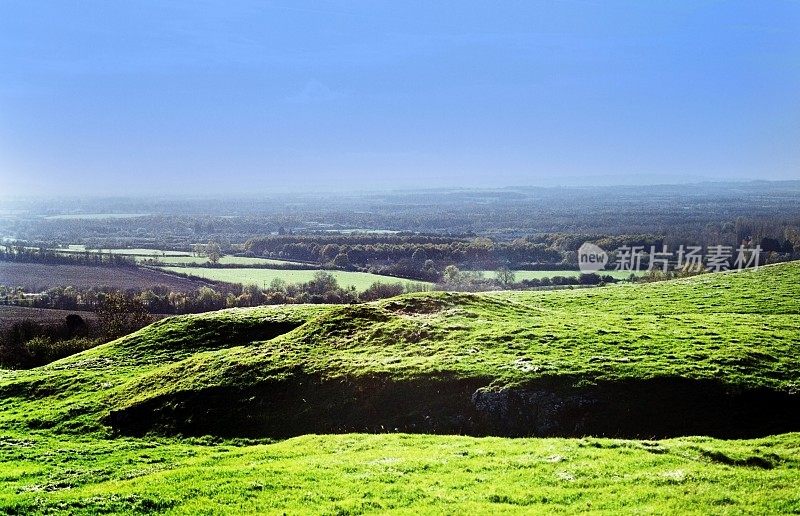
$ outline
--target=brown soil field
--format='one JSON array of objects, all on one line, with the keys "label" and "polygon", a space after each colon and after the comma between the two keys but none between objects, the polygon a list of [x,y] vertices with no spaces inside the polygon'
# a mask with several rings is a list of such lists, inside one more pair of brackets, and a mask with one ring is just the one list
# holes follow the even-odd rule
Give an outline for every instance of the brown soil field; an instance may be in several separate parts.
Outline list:
[{"label": "brown soil field", "polygon": [[59,323],[63,322],[68,314],[79,314],[86,322],[94,322],[96,319],[94,312],[50,309],[38,308],[22,307],[10,305],[0,305],[0,330],[22,320],[32,320],[42,324]]},{"label": "brown soil field", "polygon": [[0,262],[0,284],[12,287],[22,287],[28,292],[36,292],[58,286],[72,286],[76,288],[85,288],[106,286],[122,290],[131,289],[146,289],[158,285],[165,285],[175,291],[188,292],[211,283],[179,277],[162,272],[144,268],[87,266],[77,265],[52,265],[33,263]]},{"label": "brown soil field", "polygon": [[[24,307],[9,305],[0,305],[0,331],[22,320],[31,320],[41,324],[56,324],[64,322],[67,315],[72,314],[79,314],[88,324],[93,324],[97,320],[95,313],[90,311],[76,311],[53,309]],[[166,314],[152,314],[151,317],[155,320],[161,319],[170,315]]]}]

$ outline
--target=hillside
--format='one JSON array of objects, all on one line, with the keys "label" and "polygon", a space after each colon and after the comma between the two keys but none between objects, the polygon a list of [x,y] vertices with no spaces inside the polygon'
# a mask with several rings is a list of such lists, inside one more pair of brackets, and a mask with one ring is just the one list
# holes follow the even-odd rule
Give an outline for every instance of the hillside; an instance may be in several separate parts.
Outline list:
[{"label": "hillside", "polygon": [[[555,292],[510,292],[483,294],[421,293],[359,306],[311,305],[239,309],[165,319],[127,337],[32,372],[1,373],[5,404],[14,399],[7,394],[47,391],[32,403],[47,407],[45,417],[25,406],[26,417],[53,419],[52,425],[65,428],[76,424],[74,403],[80,403],[82,424],[103,429],[103,422],[125,433],[148,431],[240,435],[285,436],[310,432],[375,430],[381,427],[410,431],[507,435],[568,435],[586,433],[623,436],[664,436],[691,433],[748,435],[765,431],[769,425],[792,426],[788,411],[774,409],[795,407],[800,377],[797,316],[800,311],[800,266],[788,263],[751,272],[718,274],[671,282]],[[666,428],[616,420],[632,411],[652,411],[665,419],[664,408],[676,413]],[[727,429],[708,409],[746,419]],[[699,427],[682,430],[687,418]],[[87,384],[101,386],[86,395]],[[713,418],[718,428],[701,424]]]},{"label": "hillside", "polygon": [[[6,486],[0,495],[6,509],[42,510],[63,502],[66,509],[172,509],[191,512],[203,507],[270,511],[300,506],[317,470],[328,480],[307,502],[322,510],[346,512],[413,507],[432,510],[440,504],[455,504],[463,511],[545,506],[557,500],[567,508],[613,511],[625,496],[655,511],[676,510],[678,490],[695,496],[711,513],[735,505],[759,512],[800,511],[800,498],[788,487],[796,483],[800,452],[800,431],[800,263],[788,263],[745,272],[713,274],[668,282],[549,292],[419,293],[362,305],[283,305],[168,318],[113,342],[35,370],[0,372],[0,442]],[[273,444],[247,445],[241,438],[273,438],[350,432],[494,435],[489,439],[401,434],[388,436],[308,436]],[[80,468],[89,456],[102,462],[49,488],[54,479]],[[506,436],[589,436],[596,438],[507,440]],[[745,442],[680,437],[692,435],[755,439]],[[635,439],[679,437],[659,442],[597,439],[601,436]],[[383,481],[393,477],[412,491],[395,491]],[[751,486],[769,485],[770,499],[758,497]],[[342,489],[362,478],[361,496]],[[225,471],[226,486],[219,487],[215,467]],[[487,482],[483,489],[457,494],[477,482]],[[53,458],[42,466],[33,465],[42,454]]]}]

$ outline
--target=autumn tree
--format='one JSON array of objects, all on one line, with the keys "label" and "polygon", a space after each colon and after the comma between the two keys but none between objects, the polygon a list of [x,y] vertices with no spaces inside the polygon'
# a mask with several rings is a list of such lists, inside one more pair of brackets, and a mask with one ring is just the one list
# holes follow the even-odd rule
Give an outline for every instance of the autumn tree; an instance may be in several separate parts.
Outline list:
[{"label": "autumn tree", "polygon": [[98,299],[98,307],[96,311],[99,326],[105,339],[110,340],[123,336],[137,330],[151,322],[151,317],[141,300],[127,297],[119,292],[112,292],[104,295]]}]

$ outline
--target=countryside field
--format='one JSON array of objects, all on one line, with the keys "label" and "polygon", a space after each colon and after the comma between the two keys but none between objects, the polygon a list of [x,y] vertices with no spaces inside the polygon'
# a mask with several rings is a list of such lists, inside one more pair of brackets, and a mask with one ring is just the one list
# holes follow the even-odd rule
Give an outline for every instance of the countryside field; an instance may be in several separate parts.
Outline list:
[{"label": "countryside field", "polygon": [[78,288],[92,288],[106,286],[121,289],[147,289],[157,285],[165,285],[176,291],[188,291],[195,290],[206,284],[205,282],[184,278],[147,268],[89,266],[79,265],[57,265],[33,263],[0,262],[0,284],[12,287],[22,287],[29,292],[38,292],[55,286],[72,286]]},{"label": "countryside field", "polygon": [[27,320],[32,320],[42,324],[56,324],[63,323],[67,315],[77,313],[85,320],[92,322],[96,320],[96,316],[94,312],[51,309],[46,309],[16,306],[10,305],[0,305],[0,330],[10,327],[15,323],[21,322]]},{"label": "countryside field", "polygon": [[[275,269],[274,266],[297,265],[297,262],[258,257],[248,257],[228,255],[220,257],[217,268],[208,269],[208,258],[181,251],[166,251],[150,248],[138,248],[101,250],[107,254],[119,254],[133,257],[137,262],[142,263],[155,259],[164,264],[162,269],[169,272],[184,274],[215,281],[265,286],[275,279],[280,279],[288,283],[302,283],[310,281],[317,269],[298,270]],[[342,287],[353,287],[358,291],[363,291],[375,282],[392,283],[400,282],[406,285],[423,286],[431,283],[359,272],[345,271],[328,271],[334,275]],[[515,282],[557,277],[576,278],[582,274],[580,270],[513,270]],[[644,271],[600,271],[600,275],[607,275],[619,280],[627,280],[632,276],[642,276]],[[63,249],[63,253],[95,253],[97,250],[87,250],[83,245],[71,245]],[[486,279],[495,279],[498,275],[496,270],[480,271]],[[253,269],[237,269],[236,266],[247,266]],[[234,266],[228,270],[225,266]]]},{"label": "countryside field", "polygon": [[800,515],[800,101],[800,0],[763,2],[586,0],[488,2],[220,1],[3,1],[0,9],[0,515],[519,515]]},{"label": "countryside field", "polygon": [[508,512],[791,513],[800,511],[800,424],[800,326],[800,263],[790,263],[737,273],[710,274],[682,280],[555,292],[419,293],[361,305],[298,305],[237,309],[164,319],[127,337],[30,371],[0,371],[0,507],[7,512],[253,512],[376,513]]},{"label": "countryside field", "polygon": [[[288,284],[297,283],[304,283],[312,280],[315,274],[323,269],[309,270],[297,270],[258,268],[221,268],[165,266],[160,269],[173,273],[180,273],[210,280],[231,283],[239,283],[246,285],[268,286],[273,280],[278,279],[282,280]],[[362,272],[342,271],[324,271],[333,275],[342,287],[352,287],[359,291],[365,290],[375,283],[400,283],[414,287],[419,286],[424,289],[429,283]]]}]

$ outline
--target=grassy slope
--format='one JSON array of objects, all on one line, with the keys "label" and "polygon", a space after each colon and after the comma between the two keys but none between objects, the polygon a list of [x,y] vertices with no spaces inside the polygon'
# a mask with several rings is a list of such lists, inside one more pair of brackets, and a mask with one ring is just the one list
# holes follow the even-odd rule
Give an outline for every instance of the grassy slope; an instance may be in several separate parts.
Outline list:
[{"label": "grassy slope", "polygon": [[[520,292],[477,295],[445,293],[415,294],[368,305],[329,308],[323,315],[293,332],[270,341],[197,356],[162,369],[164,389],[190,389],[196,386],[261,380],[273,374],[282,375],[289,366],[330,377],[347,377],[382,374],[395,378],[442,376],[461,378],[491,378],[499,385],[529,382],[538,378],[555,376],[576,377],[580,382],[673,376],[696,379],[722,378],[731,385],[762,386],[793,392],[800,388],[800,366],[797,355],[800,332],[800,267],[796,264],[746,273],[729,273],[658,284],[613,286],[601,289],[549,292]],[[150,392],[159,381],[150,377],[146,390]]]},{"label": "grassy slope", "polygon": [[[36,393],[24,405],[12,396],[0,396],[0,422],[54,426],[61,429],[94,427],[109,407],[124,407],[156,395],[228,385],[245,386],[298,371],[333,378],[382,375],[397,379],[432,377],[491,379],[496,385],[521,384],[545,377],[566,377],[584,383],[632,378],[672,377],[721,379],[735,386],[763,386],[794,393],[800,386],[800,365],[797,353],[800,340],[800,264],[786,264],[752,272],[709,275],[680,281],[553,292],[520,292],[473,295],[435,292],[409,295],[361,306],[291,306],[225,310],[215,313],[165,319],[130,336],[31,372],[0,372],[0,393]],[[299,328],[277,337],[275,327],[288,321]]]},{"label": "grassy slope", "polygon": [[[711,275],[660,284],[614,286],[588,290],[473,295],[436,293],[417,294],[361,306],[295,306],[240,309],[164,320],[123,339],[33,371],[0,372],[0,507],[7,509],[62,508],[70,510],[169,508],[190,511],[202,508],[270,510],[306,507],[335,512],[377,509],[489,511],[547,508],[569,512],[578,509],[613,511],[626,501],[660,513],[691,507],[698,512],[744,511],[763,512],[800,512],[800,498],[794,489],[799,481],[800,435],[790,434],[746,442],[683,438],[652,443],[595,439],[482,439],[401,435],[301,437],[276,444],[241,447],[237,445],[209,446],[189,440],[111,439],[100,420],[110,410],[165,393],[252,382],[288,374],[297,368],[331,377],[385,374],[398,379],[438,375],[491,378],[498,384],[522,383],[547,375],[566,375],[586,382],[665,375],[693,378],[723,378],[731,384],[796,391],[800,385],[800,327],[800,264],[787,264],[750,272]],[[277,329],[294,329],[274,338]]]}]

